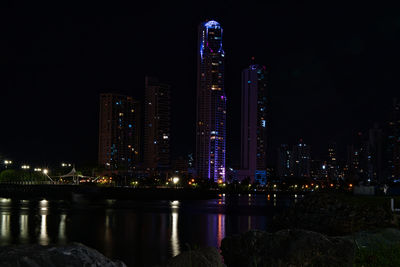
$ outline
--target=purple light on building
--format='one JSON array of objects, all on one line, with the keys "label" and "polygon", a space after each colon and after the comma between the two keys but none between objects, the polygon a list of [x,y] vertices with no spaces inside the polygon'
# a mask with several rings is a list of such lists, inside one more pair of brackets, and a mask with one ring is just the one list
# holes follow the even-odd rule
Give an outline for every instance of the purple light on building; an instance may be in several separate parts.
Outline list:
[{"label": "purple light on building", "polygon": [[265,181],[266,165],[266,93],[265,68],[254,64],[242,71],[242,93],[241,116],[241,167],[240,176],[244,178],[248,177],[253,182],[257,179],[257,175],[262,176]]},{"label": "purple light on building", "polygon": [[196,168],[198,177],[204,179],[209,179],[217,182],[221,182],[225,181],[225,165],[226,123],[226,100],[224,90],[224,52],[222,48],[222,29],[219,23],[215,21],[210,21],[200,24],[198,34],[200,52],[198,58],[197,111],[196,148]]}]

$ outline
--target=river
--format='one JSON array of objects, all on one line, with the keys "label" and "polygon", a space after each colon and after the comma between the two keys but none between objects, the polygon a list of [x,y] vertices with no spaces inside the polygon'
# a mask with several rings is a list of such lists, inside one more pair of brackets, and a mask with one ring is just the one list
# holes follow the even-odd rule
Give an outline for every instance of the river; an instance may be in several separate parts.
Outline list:
[{"label": "river", "polygon": [[265,195],[247,194],[245,195],[221,195],[221,199],[204,200],[158,201],[126,201],[108,200],[93,202],[86,201],[70,202],[59,200],[19,200],[0,198],[0,245],[21,244],[65,244],[71,242],[79,242],[96,249],[108,257],[124,261],[129,266],[150,266],[164,263],[170,258],[189,248],[194,248],[200,246],[210,246],[219,247],[222,240],[225,236],[244,232],[251,229],[257,229],[266,230],[274,214],[289,205],[290,201],[296,201],[297,197],[293,196]]}]

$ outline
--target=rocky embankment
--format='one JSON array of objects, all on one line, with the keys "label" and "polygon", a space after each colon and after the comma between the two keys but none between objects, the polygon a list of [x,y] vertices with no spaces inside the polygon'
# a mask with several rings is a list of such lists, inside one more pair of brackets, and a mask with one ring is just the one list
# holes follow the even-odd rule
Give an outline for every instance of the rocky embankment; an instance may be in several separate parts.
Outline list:
[{"label": "rocky embankment", "polygon": [[220,255],[216,249],[210,248],[184,252],[170,260],[167,266],[171,267],[196,266],[220,266],[237,267],[246,266],[250,267],[317,266],[400,266],[400,233],[396,217],[391,211],[388,197],[362,197],[343,194],[325,193],[311,194],[295,204],[274,218],[272,227],[270,232],[254,230],[238,235],[225,237],[222,242]]},{"label": "rocky embankment", "polygon": [[5,267],[76,267],[80,266],[101,267],[127,267],[122,261],[112,261],[94,249],[87,247],[79,243],[73,243],[73,244],[62,246],[51,246],[29,245],[24,245],[0,247],[0,266]]},{"label": "rocky embankment", "polygon": [[254,230],[240,235],[224,238],[221,247],[222,255],[227,266],[231,267],[248,266],[274,266],[278,267],[282,266],[352,266],[354,255],[354,247],[353,242],[343,237],[328,237],[322,234],[310,231],[302,230],[282,230],[275,233],[270,233]]},{"label": "rocky embankment", "polygon": [[400,266],[400,230],[392,228],[387,228],[371,231],[362,231],[349,236],[331,237],[315,232],[297,229],[289,230],[283,230],[273,233],[254,230],[238,235],[223,238],[220,255],[216,248],[201,248],[184,252],[169,260],[167,267],[220,267],[224,266],[231,267],[284,267],[288,266],[297,267],[319,266],[323,267],[350,266],[377,266],[381,267],[390,266]]},{"label": "rocky embankment", "polygon": [[320,193],[309,195],[281,213],[274,217],[272,227],[273,231],[284,229],[305,229],[333,236],[346,235],[365,230],[379,229],[389,227],[397,227],[398,225],[390,208],[390,203],[389,199],[381,197],[367,197],[333,193]]}]

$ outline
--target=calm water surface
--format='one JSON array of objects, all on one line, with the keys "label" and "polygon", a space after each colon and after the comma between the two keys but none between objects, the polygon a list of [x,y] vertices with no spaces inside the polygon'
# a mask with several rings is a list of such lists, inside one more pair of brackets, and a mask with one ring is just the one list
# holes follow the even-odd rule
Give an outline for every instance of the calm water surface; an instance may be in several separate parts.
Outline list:
[{"label": "calm water surface", "polygon": [[224,236],[245,232],[250,229],[266,229],[274,214],[297,199],[293,197],[283,197],[271,195],[247,195],[223,196],[219,199],[188,201],[125,201],[107,200],[97,203],[82,201],[73,203],[64,201],[30,200],[17,200],[0,198],[0,245],[37,243],[42,245],[53,244],[65,244],[71,242],[79,242],[96,249],[111,258],[123,260],[128,266],[149,266],[165,263],[169,258],[178,254],[189,247],[204,246],[210,246],[219,247]]}]

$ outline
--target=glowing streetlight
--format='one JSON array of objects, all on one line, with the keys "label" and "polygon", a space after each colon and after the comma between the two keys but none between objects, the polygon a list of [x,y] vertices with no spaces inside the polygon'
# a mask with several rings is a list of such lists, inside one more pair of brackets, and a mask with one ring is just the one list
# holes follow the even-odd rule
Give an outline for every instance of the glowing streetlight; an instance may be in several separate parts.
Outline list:
[{"label": "glowing streetlight", "polygon": [[12,161],[10,160],[4,160],[4,164],[7,169],[8,165],[11,165],[12,163]]},{"label": "glowing streetlight", "polygon": [[21,168],[25,170],[31,169],[30,168],[30,166],[28,165],[22,165]]},{"label": "glowing streetlight", "polygon": [[172,181],[175,186],[176,189],[177,187],[177,185],[180,179],[178,178],[180,177],[174,177],[173,176]]},{"label": "glowing streetlight", "polygon": [[46,176],[49,172],[49,170],[47,169],[43,169],[43,172]]},{"label": "glowing streetlight", "polygon": [[61,163],[61,166],[64,167],[71,167],[71,164],[69,163]]}]

